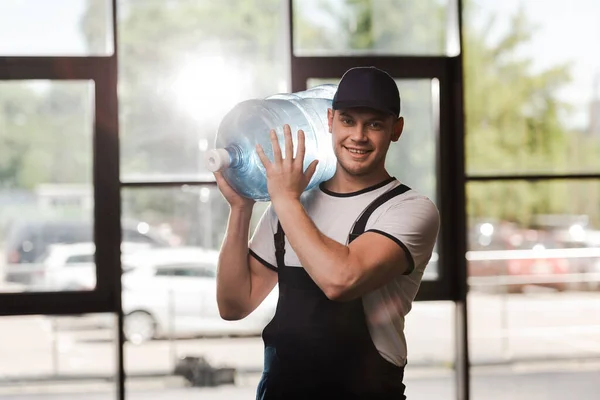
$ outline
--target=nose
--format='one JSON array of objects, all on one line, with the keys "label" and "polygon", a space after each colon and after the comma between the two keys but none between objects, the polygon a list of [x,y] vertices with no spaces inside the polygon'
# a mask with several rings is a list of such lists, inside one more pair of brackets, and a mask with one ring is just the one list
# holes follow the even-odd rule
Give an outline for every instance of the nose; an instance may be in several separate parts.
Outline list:
[{"label": "nose", "polygon": [[361,124],[356,124],[352,129],[351,136],[350,134],[350,139],[355,142],[361,142],[365,141],[367,137],[366,134],[366,127]]}]

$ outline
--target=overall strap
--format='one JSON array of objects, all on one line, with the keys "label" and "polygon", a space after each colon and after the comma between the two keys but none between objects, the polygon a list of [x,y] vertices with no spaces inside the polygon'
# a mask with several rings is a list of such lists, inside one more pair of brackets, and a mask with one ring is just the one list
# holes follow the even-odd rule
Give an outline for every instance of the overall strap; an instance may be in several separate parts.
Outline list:
[{"label": "overall strap", "polygon": [[352,229],[351,233],[349,234],[348,243],[350,243],[363,233],[364,233],[368,220],[372,213],[379,207],[389,200],[410,190],[410,187],[402,184],[393,189],[386,192],[381,195],[374,200],[363,212],[355,222]]},{"label": "overall strap", "polygon": [[285,253],[285,234],[279,221],[278,220],[277,230],[274,236],[275,248],[275,253],[277,264],[278,270],[285,267],[285,263],[284,259]]}]

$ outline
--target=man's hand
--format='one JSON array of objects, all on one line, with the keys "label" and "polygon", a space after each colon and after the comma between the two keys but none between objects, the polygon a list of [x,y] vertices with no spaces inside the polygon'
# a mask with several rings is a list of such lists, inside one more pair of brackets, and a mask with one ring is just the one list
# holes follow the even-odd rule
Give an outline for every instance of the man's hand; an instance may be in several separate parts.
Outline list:
[{"label": "man's hand", "polygon": [[291,130],[290,126],[286,124],[284,127],[285,147],[286,158],[283,159],[281,150],[275,130],[271,130],[270,137],[273,150],[274,161],[270,162],[264,151],[260,145],[256,146],[257,153],[266,170],[268,191],[272,202],[277,202],[282,199],[299,199],[301,195],[308,185],[316,170],[318,160],[313,161],[304,173],[303,167],[305,154],[305,136],[302,130],[298,130],[298,141],[296,158],[294,158]]},{"label": "man's hand", "polygon": [[252,209],[255,202],[253,199],[247,198],[237,193],[227,182],[220,172],[214,172],[215,179],[218,187],[221,193],[226,200],[229,204],[232,209],[238,209],[243,210]]}]

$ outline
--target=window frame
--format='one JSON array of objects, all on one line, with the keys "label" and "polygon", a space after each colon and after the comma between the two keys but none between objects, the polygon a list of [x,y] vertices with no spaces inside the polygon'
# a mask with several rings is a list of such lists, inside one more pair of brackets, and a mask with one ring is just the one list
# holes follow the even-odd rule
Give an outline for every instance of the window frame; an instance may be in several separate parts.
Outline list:
[{"label": "window frame", "polygon": [[93,155],[93,172],[92,177],[94,204],[94,239],[96,246],[96,272],[97,284],[95,290],[83,292],[53,292],[0,293],[0,315],[63,314],[118,312],[120,308],[120,198],[118,183],[119,167],[114,161],[114,155],[119,154],[116,79],[116,55],[104,57],[0,57],[0,80],[5,81],[36,80],[90,80],[94,82]]}]

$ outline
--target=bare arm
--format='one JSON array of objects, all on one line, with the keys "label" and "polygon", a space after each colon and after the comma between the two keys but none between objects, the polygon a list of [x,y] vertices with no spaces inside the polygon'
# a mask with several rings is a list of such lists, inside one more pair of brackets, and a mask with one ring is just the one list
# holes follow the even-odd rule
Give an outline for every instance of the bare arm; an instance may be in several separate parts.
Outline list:
[{"label": "bare arm", "polygon": [[407,271],[410,266],[405,251],[394,242],[381,234],[368,232],[362,235],[347,246],[339,243],[322,234],[310,219],[299,201],[292,199],[287,199],[274,205],[287,238],[306,271],[326,295],[332,300],[345,301],[359,297],[387,283],[394,277]]},{"label": "bare arm", "polygon": [[238,320],[244,318],[257,308],[274,287],[277,282],[277,273],[265,267],[253,257],[249,255],[248,244],[249,227],[252,209],[242,209],[232,208],[229,217],[228,226],[219,256],[217,275],[217,301],[221,318],[228,320]]},{"label": "bare arm", "polygon": [[244,318],[257,308],[272,290],[277,282],[277,273],[265,267],[253,257],[249,255],[248,242],[250,221],[254,204],[253,200],[244,197],[235,192],[219,172],[215,172],[215,177],[219,190],[230,205],[230,211],[227,228],[219,256],[217,271],[217,302],[221,318],[228,320],[238,320]]}]

